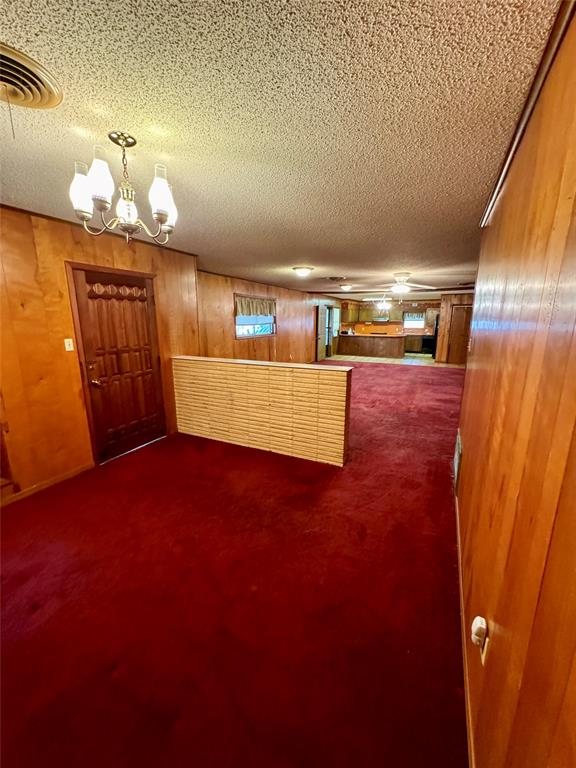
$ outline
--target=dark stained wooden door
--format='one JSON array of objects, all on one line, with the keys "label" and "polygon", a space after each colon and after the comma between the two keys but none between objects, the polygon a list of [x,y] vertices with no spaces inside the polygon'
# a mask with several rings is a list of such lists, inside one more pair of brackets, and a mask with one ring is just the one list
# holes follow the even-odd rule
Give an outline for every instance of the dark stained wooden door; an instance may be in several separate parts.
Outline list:
[{"label": "dark stained wooden door", "polygon": [[100,461],[119,455],[165,434],[165,424],[153,292],[153,279],[128,273],[75,268],[73,272],[82,347],[81,356],[84,383],[96,457]]},{"label": "dark stained wooden door", "polygon": [[449,336],[447,362],[462,364],[466,362],[468,350],[468,345],[470,334],[470,327],[472,315],[472,305],[456,305],[452,307],[452,313]]}]

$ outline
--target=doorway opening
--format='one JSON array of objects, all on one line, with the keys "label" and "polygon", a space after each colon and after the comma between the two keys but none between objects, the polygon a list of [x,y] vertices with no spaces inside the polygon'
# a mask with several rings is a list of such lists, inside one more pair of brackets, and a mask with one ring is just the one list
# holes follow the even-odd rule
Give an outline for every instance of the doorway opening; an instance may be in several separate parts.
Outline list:
[{"label": "doorway opening", "polygon": [[95,461],[101,463],[160,437],[166,433],[155,309],[153,275],[109,268],[103,269],[87,265],[67,263],[67,268],[83,387]]},{"label": "doorway opening", "polygon": [[340,311],[338,307],[323,304],[316,307],[316,362],[330,357],[337,352],[337,335],[339,331],[340,318]]}]

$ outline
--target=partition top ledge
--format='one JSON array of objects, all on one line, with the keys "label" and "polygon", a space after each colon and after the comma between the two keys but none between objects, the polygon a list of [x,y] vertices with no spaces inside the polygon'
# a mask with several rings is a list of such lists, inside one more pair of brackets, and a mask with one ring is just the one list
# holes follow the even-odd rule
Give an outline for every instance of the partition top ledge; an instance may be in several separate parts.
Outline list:
[{"label": "partition top ledge", "polygon": [[353,366],[344,366],[324,365],[266,361],[229,358],[221,358],[198,356],[177,355],[172,357],[173,360],[187,360],[224,363],[261,366],[270,367],[276,367],[293,368],[311,370],[316,370],[338,372],[347,372],[353,370]]}]

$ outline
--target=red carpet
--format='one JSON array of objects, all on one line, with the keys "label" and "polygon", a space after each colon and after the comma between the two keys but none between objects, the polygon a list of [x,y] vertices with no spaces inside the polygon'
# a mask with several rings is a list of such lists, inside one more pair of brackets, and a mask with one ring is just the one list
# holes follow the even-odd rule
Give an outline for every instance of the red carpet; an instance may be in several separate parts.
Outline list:
[{"label": "red carpet", "polygon": [[459,618],[455,522],[449,475],[464,371],[361,363],[353,372],[351,459],[343,469],[185,436],[171,437],[12,505],[3,512],[4,658],[3,670],[4,768],[422,768],[464,768],[467,764]]}]

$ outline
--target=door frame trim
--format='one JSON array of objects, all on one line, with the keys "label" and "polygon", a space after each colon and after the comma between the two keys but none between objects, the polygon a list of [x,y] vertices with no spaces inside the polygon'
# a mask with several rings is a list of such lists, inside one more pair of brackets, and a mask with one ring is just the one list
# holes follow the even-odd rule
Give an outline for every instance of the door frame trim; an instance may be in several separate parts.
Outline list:
[{"label": "door frame trim", "polygon": [[166,426],[164,391],[157,324],[154,285],[155,274],[133,270],[121,269],[104,265],[85,263],[65,260],[64,264],[66,272],[76,345],[77,357],[81,377],[83,397],[88,424],[92,453],[94,463],[97,467],[104,462],[99,459],[97,446],[93,412],[86,365],[86,361],[74,275],[74,271],[86,271],[107,273],[120,276],[133,277],[139,277],[150,281],[150,298],[153,309],[151,315],[153,328],[152,332],[157,346],[158,368],[160,383],[161,406],[165,430]]},{"label": "door frame trim", "polygon": [[128,269],[124,269],[92,263],[78,262],[70,260],[65,261],[67,276],[71,270],[82,270],[102,272],[114,274],[122,276],[122,275],[152,279],[156,277],[156,273],[146,272]]}]

